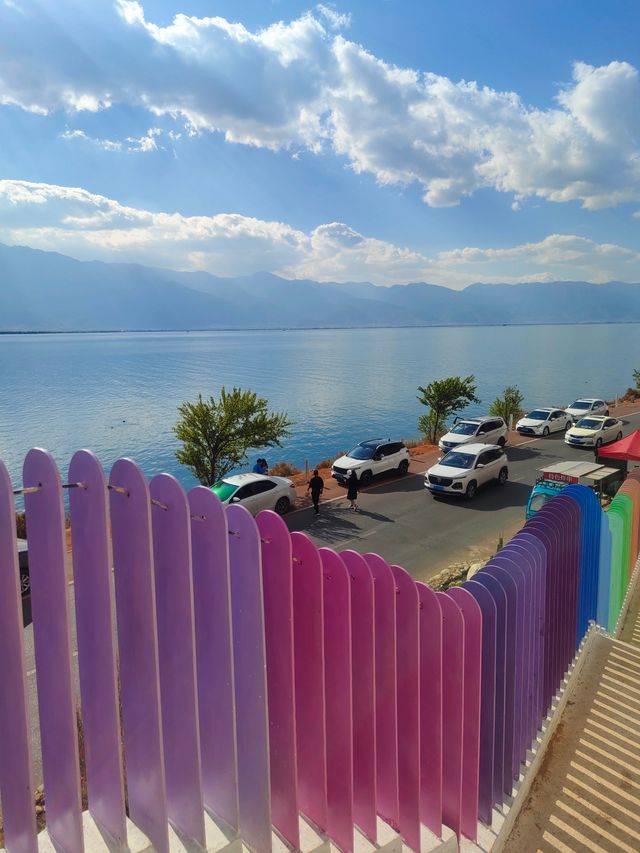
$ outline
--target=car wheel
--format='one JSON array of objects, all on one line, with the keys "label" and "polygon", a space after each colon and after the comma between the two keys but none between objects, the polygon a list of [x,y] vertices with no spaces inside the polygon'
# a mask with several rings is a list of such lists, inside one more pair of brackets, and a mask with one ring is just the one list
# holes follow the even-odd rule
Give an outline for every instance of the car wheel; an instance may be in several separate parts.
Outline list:
[{"label": "car wheel", "polygon": [[283,515],[287,513],[290,507],[290,502],[288,498],[283,496],[284,497],[279,498],[274,507],[276,514]]},{"label": "car wheel", "polygon": [[499,473],[498,480],[499,485],[503,486],[507,482],[508,476],[508,469],[505,467],[501,469]]},{"label": "car wheel", "polygon": [[595,443],[595,448],[596,450],[600,448],[602,445],[602,438],[598,438]]},{"label": "car wheel", "polygon": [[571,420],[567,420],[564,428],[565,432],[573,426],[571,425],[573,425]]},{"label": "car wheel", "polygon": [[372,479],[372,473],[369,469],[368,471],[364,471],[361,475],[359,479],[359,483],[361,487],[366,487],[371,483]]},{"label": "car wheel", "polygon": [[550,432],[548,425],[543,428],[542,436],[544,437],[548,437]]},{"label": "car wheel", "polygon": [[406,460],[402,460],[398,466],[398,474],[403,475],[407,474],[409,468],[409,464],[408,460],[404,459]]},{"label": "car wheel", "polygon": [[616,437],[616,441],[620,441],[621,440],[623,436],[622,431],[619,431]]},{"label": "car wheel", "polygon": [[506,443],[506,438],[503,436],[502,436],[498,439],[497,443],[500,447],[504,447]]},{"label": "car wheel", "polygon": [[468,485],[465,492],[467,500],[472,500],[477,492],[477,482],[472,480]]}]

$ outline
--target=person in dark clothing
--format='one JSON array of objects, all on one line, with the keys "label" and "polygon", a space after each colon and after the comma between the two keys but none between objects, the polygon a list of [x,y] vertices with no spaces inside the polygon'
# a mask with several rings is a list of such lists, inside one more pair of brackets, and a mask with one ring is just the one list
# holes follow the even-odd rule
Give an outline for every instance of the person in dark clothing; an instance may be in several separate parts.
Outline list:
[{"label": "person in dark clothing", "polygon": [[312,501],[315,513],[319,515],[319,500],[324,488],[324,484],[323,480],[319,475],[318,470],[314,469],[312,478],[309,480],[307,491],[311,492]]},{"label": "person in dark clothing", "polygon": [[357,475],[353,470],[350,470],[347,477],[347,497],[350,502],[350,508],[356,512],[358,509],[357,501],[358,495],[358,489],[359,487]]}]

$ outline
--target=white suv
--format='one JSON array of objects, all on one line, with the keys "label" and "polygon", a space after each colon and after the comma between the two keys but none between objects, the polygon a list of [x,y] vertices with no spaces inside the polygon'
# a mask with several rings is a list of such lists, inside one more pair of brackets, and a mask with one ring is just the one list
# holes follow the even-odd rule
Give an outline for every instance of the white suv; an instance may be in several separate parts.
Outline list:
[{"label": "white suv", "polygon": [[574,423],[584,417],[595,415],[600,415],[609,416],[609,409],[605,401],[601,399],[591,398],[582,398],[573,402],[565,411],[571,418]]},{"label": "white suv", "polygon": [[481,485],[491,481],[504,485],[508,478],[508,470],[506,454],[501,446],[490,446],[478,443],[467,445],[449,452],[425,473],[425,485],[435,497],[439,494],[455,495],[472,499]]},{"label": "white suv", "polygon": [[506,423],[501,417],[486,416],[484,417],[460,419],[456,418],[453,428],[441,438],[438,445],[440,449],[446,452],[463,444],[473,443],[494,444],[502,446],[506,444],[508,429]]},{"label": "white suv", "polygon": [[361,442],[347,454],[334,461],[332,468],[332,476],[341,483],[346,483],[348,471],[353,470],[357,475],[360,485],[365,486],[371,482],[373,476],[386,471],[395,470],[400,474],[406,474],[409,468],[409,452],[402,442],[378,439]]}]

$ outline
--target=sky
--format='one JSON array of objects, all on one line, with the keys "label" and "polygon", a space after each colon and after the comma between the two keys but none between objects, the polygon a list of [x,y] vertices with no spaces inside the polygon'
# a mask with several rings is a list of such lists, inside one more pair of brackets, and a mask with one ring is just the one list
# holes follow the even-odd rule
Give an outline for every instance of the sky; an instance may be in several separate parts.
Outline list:
[{"label": "sky", "polygon": [[332,281],[370,281],[380,286],[425,281],[458,289],[474,283],[574,280],[640,282],[640,4],[635,0],[355,0],[319,4],[281,0],[0,0],[0,242],[60,252],[82,260],[125,261],[232,277],[267,271],[287,277]]}]

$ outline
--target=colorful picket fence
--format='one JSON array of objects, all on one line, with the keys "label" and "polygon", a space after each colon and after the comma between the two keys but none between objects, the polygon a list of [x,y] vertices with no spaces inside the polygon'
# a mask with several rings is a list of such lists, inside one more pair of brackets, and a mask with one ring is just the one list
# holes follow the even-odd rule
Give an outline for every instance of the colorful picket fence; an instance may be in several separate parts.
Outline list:
[{"label": "colorful picket fence", "polygon": [[[104,834],[125,845],[128,816],[161,853],[168,853],[170,828],[205,848],[205,815],[215,815],[256,853],[271,851],[274,831],[293,850],[300,848],[300,813],[345,853],[354,849],[354,827],[375,846],[381,818],[417,853],[423,825],[440,837],[444,827],[475,840],[479,820],[490,825],[493,811],[509,794],[590,622],[614,629],[639,548],[640,475],[630,476],[605,514],[590,490],[572,485],[539,511],[474,578],[442,594],[376,555],[317,548],[303,533],[290,533],[281,517],[266,511],[254,519],[240,506],[224,509],[212,492],[200,486],[186,494],[174,478],[163,474],[148,482],[133,461],[121,458],[112,468],[108,483],[97,459],[87,450],[74,454],[65,485],[50,454],[36,448],[24,460],[24,496],[28,528],[37,686],[48,833],[60,850],[84,850],[75,708],[80,705],[83,722],[89,810]],[[13,853],[37,851],[30,740],[12,487],[5,467],[0,463],[0,786],[6,848]],[[69,488],[80,697],[75,696],[65,556],[63,488]]]}]

